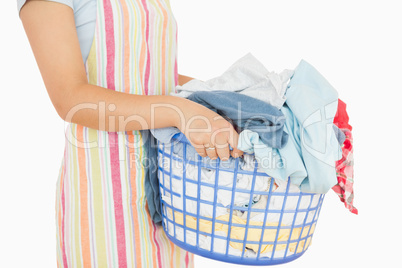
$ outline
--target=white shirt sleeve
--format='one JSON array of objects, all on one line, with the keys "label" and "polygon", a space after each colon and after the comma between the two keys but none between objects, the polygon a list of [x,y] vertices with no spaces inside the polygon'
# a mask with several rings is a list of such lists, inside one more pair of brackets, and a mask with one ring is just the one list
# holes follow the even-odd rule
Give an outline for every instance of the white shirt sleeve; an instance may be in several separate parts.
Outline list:
[{"label": "white shirt sleeve", "polygon": [[[45,1],[49,1],[61,3],[66,5],[72,8],[73,9],[74,9],[73,6],[73,0],[43,0]],[[23,7],[27,0],[17,0],[18,15],[20,12],[22,7]]]}]

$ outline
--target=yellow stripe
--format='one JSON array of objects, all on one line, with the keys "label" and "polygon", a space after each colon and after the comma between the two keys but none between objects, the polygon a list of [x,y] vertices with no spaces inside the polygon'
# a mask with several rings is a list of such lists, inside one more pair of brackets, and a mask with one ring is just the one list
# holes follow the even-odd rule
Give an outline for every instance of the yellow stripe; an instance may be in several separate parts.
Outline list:
[{"label": "yellow stripe", "polygon": [[88,83],[91,84],[97,84],[97,73],[96,54],[96,45],[95,38],[89,53],[87,61],[88,69]]},{"label": "yellow stripe", "polygon": [[[93,202],[92,200],[93,208],[93,217],[95,224],[94,229],[95,227],[95,234],[96,248],[97,258],[96,262],[102,264],[107,264],[106,251],[105,232],[104,219],[103,196],[103,191],[101,181],[101,174],[99,156],[99,150],[95,147],[90,149],[92,174],[91,175],[92,190]],[[97,131],[88,131],[88,137],[90,141],[97,140]]]}]

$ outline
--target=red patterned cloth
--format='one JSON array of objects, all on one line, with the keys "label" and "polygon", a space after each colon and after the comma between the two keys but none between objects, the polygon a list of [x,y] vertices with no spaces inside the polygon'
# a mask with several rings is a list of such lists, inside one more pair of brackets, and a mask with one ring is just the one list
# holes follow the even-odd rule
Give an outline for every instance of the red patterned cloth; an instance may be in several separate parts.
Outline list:
[{"label": "red patterned cloth", "polygon": [[342,158],[336,162],[336,170],[338,182],[332,189],[337,193],[340,199],[345,205],[345,207],[355,214],[358,214],[358,210],[353,206],[353,200],[354,196],[353,185],[354,181],[353,177],[353,166],[354,162],[353,155],[353,146],[352,127],[348,123],[349,119],[348,115],[346,111],[346,104],[339,99],[338,102],[338,110],[334,119],[334,124],[344,133],[346,138],[344,142],[341,147],[342,149]]},{"label": "red patterned cloth", "polygon": [[349,125],[349,117],[346,111],[346,105],[342,100],[338,99],[338,106],[336,114],[333,121],[336,126],[341,129],[341,128],[345,128],[350,130],[350,131],[352,130],[352,126]]}]

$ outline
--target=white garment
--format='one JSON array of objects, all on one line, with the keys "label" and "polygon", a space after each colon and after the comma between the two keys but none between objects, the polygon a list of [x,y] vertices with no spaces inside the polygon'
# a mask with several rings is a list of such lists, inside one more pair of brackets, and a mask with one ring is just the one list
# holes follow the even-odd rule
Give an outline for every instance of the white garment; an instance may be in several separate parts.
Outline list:
[{"label": "white garment", "polygon": [[[183,189],[183,163],[175,160],[170,163],[170,159],[159,157],[159,165],[165,170],[171,170],[173,176],[172,181],[172,185],[170,185],[170,176],[159,171],[159,178],[166,189],[170,189],[171,186],[172,191],[180,196],[166,194],[161,190],[162,199],[170,205],[173,199],[173,207],[183,209],[183,201],[182,197]],[[226,187],[229,189],[218,189],[217,194],[217,204],[215,217],[226,214],[228,214],[228,208],[231,203],[232,197],[232,190],[234,178],[234,173],[225,171],[219,170],[218,186]],[[205,201],[214,202],[216,170],[201,167],[201,181],[209,185],[201,185],[200,190],[200,199]],[[198,191],[198,167],[187,163],[185,168],[186,172],[186,178],[195,182],[193,183],[187,181],[185,185],[186,189],[186,195],[197,199]],[[236,179],[236,189],[251,190],[253,178],[253,175],[243,174],[238,173]],[[267,192],[269,189],[271,179],[265,175],[263,176],[256,176],[255,180],[254,191]],[[241,207],[249,203],[250,193],[236,192],[234,196],[234,205]],[[200,216],[213,217],[213,205],[202,203],[200,205]],[[255,162],[252,155],[245,155],[242,170],[251,171],[255,170],[252,163]],[[186,199],[186,211],[192,213],[197,214],[197,201]],[[173,153],[175,157],[180,158],[179,156]],[[252,196],[260,196],[256,194]]]},{"label": "white garment", "polygon": [[177,93],[170,93],[173,95],[186,98],[194,92],[199,91],[209,91],[220,90],[236,92],[264,101],[280,109],[286,100],[285,95],[287,84],[294,72],[293,70],[285,70],[280,73],[270,72],[250,53],[248,53],[237,61],[226,71],[221,76],[205,81],[194,79],[181,86],[176,86]]},{"label": "white garment", "polygon": [[[269,207],[270,210],[277,210],[277,213],[268,213],[266,221],[269,222],[279,222],[281,214],[279,211],[284,210],[298,210],[295,220],[295,212],[288,212],[283,214],[281,224],[286,225],[292,225],[294,219],[295,225],[299,225],[303,224],[306,217],[306,211],[299,211],[302,210],[306,210],[310,207],[311,208],[315,208],[319,203],[320,198],[320,194],[316,194],[311,196],[310,194],[301,194],[300,199],[299,207],[297,209],[297,203],[298,205],[300,191],[299,187],[290,183],[288,193],[295,194],[298,195],[287,195],[285,204],[284,206],[284,201],[285,197],[280,195],[272,195],[270,200]],[[277,180],[276,183],[280,182],[279,183],[278,188],[273,192],[280,193],[286,193],[286,190],[288,181],[282,182],[284,181]],[[315,214],[316,210],[310,210],[305,223],[308,224],[318,218],[318,213]],[[250,218],[250,220],[263,222],[264,218],[264,213],[260,213]],[[314,219],[314,215],[316,215],[315,219]]]}]

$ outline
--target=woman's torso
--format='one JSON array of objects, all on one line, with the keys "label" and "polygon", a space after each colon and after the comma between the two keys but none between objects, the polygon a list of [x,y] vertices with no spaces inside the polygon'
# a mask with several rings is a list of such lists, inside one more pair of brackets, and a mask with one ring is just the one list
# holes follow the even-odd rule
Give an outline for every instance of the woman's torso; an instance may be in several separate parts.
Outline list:
[{"label": "woman's torso", "polygon": [[[152,192],[151,178],[156,178],[156,155],[149,145],[150,140],[149,131],[108,132],[90,128],[70,122],[66,130],[66,146],[58,183],[57,205],[58,263],[62,267],[193,267],[193,256],[170,242],[161,227],[153,223],[152,203],[160,198]],[[176,47],[176,23],[169,7],[169,0],[96,0],[96,20],[93,39],[85,65],[88,83],[113,90],[130,94],[153,95],[163,95],[173,91],[177,82]],[[110,109],[108,103],[89,103],[90,107],[104,104],[103,109]],[[136,115],[122,120],[140,120]],[[132,102],[133,107],[138,104]],[[154,205],[154,209],[161,206]]]}]

